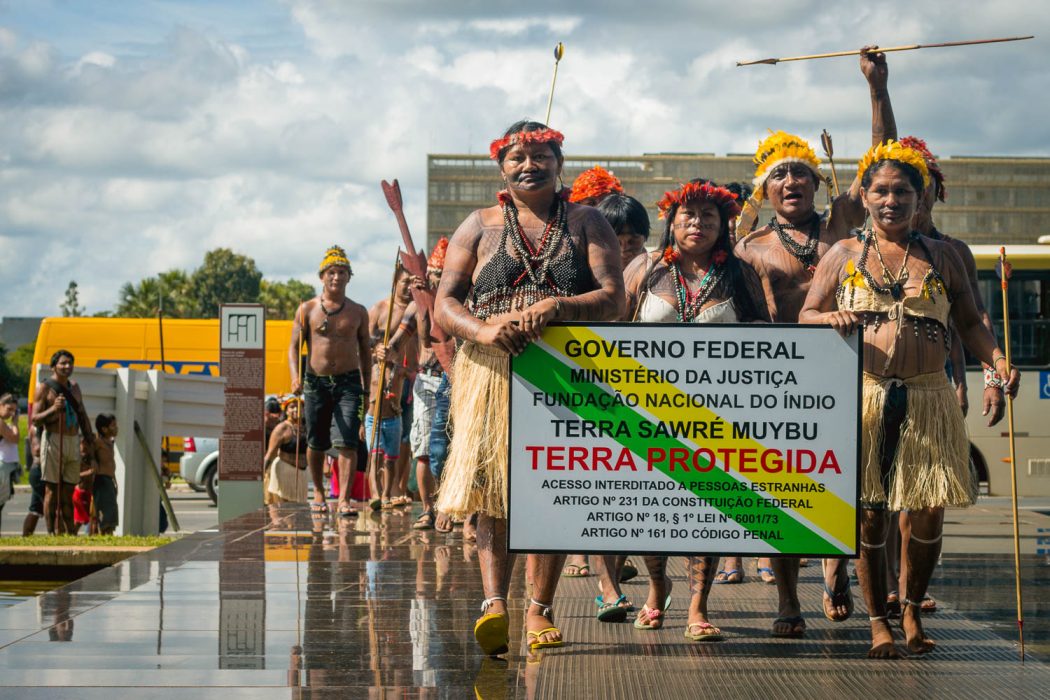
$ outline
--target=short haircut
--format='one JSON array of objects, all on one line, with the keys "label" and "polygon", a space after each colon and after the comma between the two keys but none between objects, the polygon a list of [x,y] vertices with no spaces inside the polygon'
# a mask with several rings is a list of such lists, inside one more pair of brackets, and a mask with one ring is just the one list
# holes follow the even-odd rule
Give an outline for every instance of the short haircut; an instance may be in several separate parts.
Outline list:
[{"label": "short haircut", "polygon": [[96,431],[100,432],[105,428],[115,423],[116,419],[115,415],[111,413],[101,413],[96,416],[95,423]]},{"label": "short haircut", "polygon": [[12,393],[6,393],[0,396],[0,405],[13,404],[17,405],[17,400]]},{"label": "short haircut", "polygon": [[630,228],[633,232],[648,239],[651,228],[650,220],[645,207],[640,201],[626,194],[613,192],[607,195],[600,200],[596,207],[609,223],[615,233],[618,234],[626,227]]},{"label": "short haircut", "polygon": [[71,362],[75,364],[75,359],[73,354],[69,351],[65,349],[59,349],[50,357],[50,367],[54,368],[63,356],[67,356]]},{"label": "short haircut", "polygon": [[264,405],[266,413],[282,413],[280,402],[276,397],[271,397],[266,400]]}]

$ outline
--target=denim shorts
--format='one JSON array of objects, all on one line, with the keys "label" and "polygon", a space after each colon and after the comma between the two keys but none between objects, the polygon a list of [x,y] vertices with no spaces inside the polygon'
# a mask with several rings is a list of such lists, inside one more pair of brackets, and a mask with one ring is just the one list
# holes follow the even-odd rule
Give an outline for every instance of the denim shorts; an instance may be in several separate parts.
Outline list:
[{"label": "denim shorts", "polygon": [[448,375],[443,375],[435,393],[429,440],[430,470],[434,477],[440,482],[444,466],[448,453],[450,438],[449,431],[450,401],[451,384]]},{"label": "denim shorts", "polygon": [[[317,451],[325,451],[333,447],[355,449],[359,442],[359,433],[363,405],[362,398],[364,392],[359,369],[337,375],[316,375],[310,372],[305,373],[303,384],[308,447]],[[331,433],[333,418],[336,430],[334,440]]]},{"label": "denim shorts", "polygon": [[[402,424],[401,416],[392,416],[381,420],[378,435],[378,450],[382,452],[386,459],[395,459],[400,455]],[[365,437],[368,447],[371,452],[377,451],[373,442],[373,419],[372,415],[365,415]]]}]

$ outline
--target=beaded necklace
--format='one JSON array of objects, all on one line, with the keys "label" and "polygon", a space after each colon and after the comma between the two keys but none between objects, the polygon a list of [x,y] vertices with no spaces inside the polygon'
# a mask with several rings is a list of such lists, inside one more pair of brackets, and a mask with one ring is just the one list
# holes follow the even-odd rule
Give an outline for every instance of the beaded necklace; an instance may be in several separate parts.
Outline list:
[{"label": "beaded necklace", "polygon": [[[904,296],[903,287],[908,278],[907,263],[912,242],[918,239],[919,234],[913,230],[909,235],[904,257],[901,266],[896,275],[892,274],[885,263],[879,248],[876,234],[870,230],[864,232],[864,241],[862,251],[857,268],[864,278],[870,289],[880,294],[890,294],[895,301],[900,301]],[[883,271],[883,279],[890,283],[886,285],[877,283],[867,268],[868,251],[873,246]]]},{"label": "beaded necklace", "polygon": [[512,200],[508,198],[503,203],[504,228],[510,235],[512,246],[524,264],[524,271],[511,285],[517,287],[527,275],[533,284],[555,286],[550,279],[550,267],[565,235],[567,228],[567,208],[562,197],[556,197],[542,236],[535,249],[526,236],[519,222],[517,209]]},{"label": "beaded necklace", "polygon": [[[769,223],[776,233],[783,247],[812,275],[815,270],[819,240],[820,218],[815,212],[810,219],[802,226],[789,223],[781,224],[774,215]],[[808,236],[805,245],[799,244],[785,231],[796,230],[803,231]]]},{"label": "beaded necklace", "polygon": [[346,298],[345,296],[338,308],[332,311],[328,311],[324,304],[324,301],[322,297],[318,297],[319,306],[324,313],[325,317],[322,322],[317,328],[317,332],[324,334],[328,332],[328,323],[331,316],[337,315],[345,308],[346,302]]},{"label": "beaded necklace", "polygon": [[707,302],[714,291],[721,283],[725,275],[725,265],[713,261],[701,281],[699,286],[695,292],[690,290],[682,273],[677,259],[670,261],[669,266],[675,288],[676,308],[679,322],[691,322],[701,313],[703,305]]}]

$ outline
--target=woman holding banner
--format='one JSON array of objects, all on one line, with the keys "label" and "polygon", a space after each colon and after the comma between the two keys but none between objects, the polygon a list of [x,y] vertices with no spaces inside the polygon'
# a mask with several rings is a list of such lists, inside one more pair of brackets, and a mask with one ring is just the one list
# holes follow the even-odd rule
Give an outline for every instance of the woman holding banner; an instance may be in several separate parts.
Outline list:
[{"label": "woman holding banner", "polygon": [[917,205],[931,180],[923,154],[891,140],[874,146],[858,164],[862,196],[872,227],[834,245],[820,261],[800,317],[802,323],[829,324],[845,337],[859,329],[864,345],[861,487],[861,554],[857,569],[870,617],[872,637],[871,658],[898,658],[887,616],[885,558],[889,511],[907,511],[912,530],[906,553],[908,574],[903,601],[902,624],[908,650],[915,655],[930,652],[936,644],[924,635],[919,608],[940,553],[944,506],[971,506],[976,500],[976,481],[970,469],[968,444],[963,416],[944,368],[950,348],[949,319],[972,355],[994,367],[1008,394],[1016,395],[1020,378],[1016,370],[1006,372],[1006,359],[991,333],[982,325],[964,268],[956,252],[945,242],[920,236],[911,226]]},{"label": "woman holding banner", "polygon": [[[509,621],[506,598],[514,559],[507,551],[507,507],[509,356],[520,354],[530,342],[538,339],[547,324],[556,320],[604,321],[622,317],[624,307],[619,245],[614,232],[596,209],[567,202],[558,186],[563,163],[562,134],[534,121],[519,121],[489,146],[506,188],[498,194],[498,205],[472,212],[451,238],[435,305],[435,320],[450,334],[464,341],[456,356],[452,377],[451,418],[454,430],[437,505],[438,510],[462,519],[478,512],[477,539],[485,598],[473,632],[480,647],[488,655],[505,654],[509,648]],[[524,627],[530,649],[560,646],[564,643],[552,615],[552,604],[564,556],[529,555],[533,587]]]},{"label": "woman holding banner", "polygon": [[[628,300],[628,318],[639,322],[658,323],[729,323],[769,321],[760,279],[755,270],[735,257],[730,237],[730,223],[740,212],[736,194],[707,180],[697,178],[666,194],[657,205],[666,223],[664,233],[657,251],[635,259],[624,273]],[[722,640],[721,630],[709,622],[707,604],[719,559],[711,556],[691,556],[688,565],[691,598],[685,638],[700,642]],[[642,631],[660,629],[670,597],[671,582],[666,576],[666,557],[647,556],[645,560],[650,576],[649,598],[637,615],[634,626]]]}]

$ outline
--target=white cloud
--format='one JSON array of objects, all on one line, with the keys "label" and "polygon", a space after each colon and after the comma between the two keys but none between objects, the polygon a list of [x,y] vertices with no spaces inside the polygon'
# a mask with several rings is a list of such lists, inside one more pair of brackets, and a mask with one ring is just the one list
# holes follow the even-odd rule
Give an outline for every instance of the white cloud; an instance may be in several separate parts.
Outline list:
[{"label": "white cloud", "polygon": [[[961,12],[949,1],[919,4],[895,0],[860,7],[816,2],[720,4],[687,1],[641,4],[618,0],[565,4],[541,0],[526,6],[470,0],[447,7],[432,2],[346,3],[330,0],[287,0],[285,24],[271,27],[265,41],[188,23],[177,13],[152,19],[165,35],[149,38],[138,24],[121,28],[119,18],[75,56],[61,55],[62,37],[0,27],[0,288],[7,316],[55,313],[68,279],[76,279],[90,312],[113,307],[120,284],[173,267],[194,268],[208,249],[223,245],[253,256],[268,278],[314,281],[317,258],[331,242],[348,246],[356,272],[351,288],[365,302],[375,301],[387,285],[398,232],[377,183],[399,177],[417,243],[425,238],[425,154],[486,151],[488,142],[518,117],[544,115],[556,42],[566,42],[551,122],[566,133],[567,152],[592,155],[670,151],[749,152],[767,128],[787,128],[812,138],[828,127],[842,156],[857,156],[870,139],[868,91],[854,58],[736,69],[734,60],[849,48],[877,40],[889,44],[1032,32],[1046,36],[1050,18],[1014,2],[974,3]],[[890,87],[901,132],[925,136],[937,153],[1050,154],[1050,125],[1030,116],[1044,111],[1050,87],[1042,43],[1034,42],[892,54]]]}]

